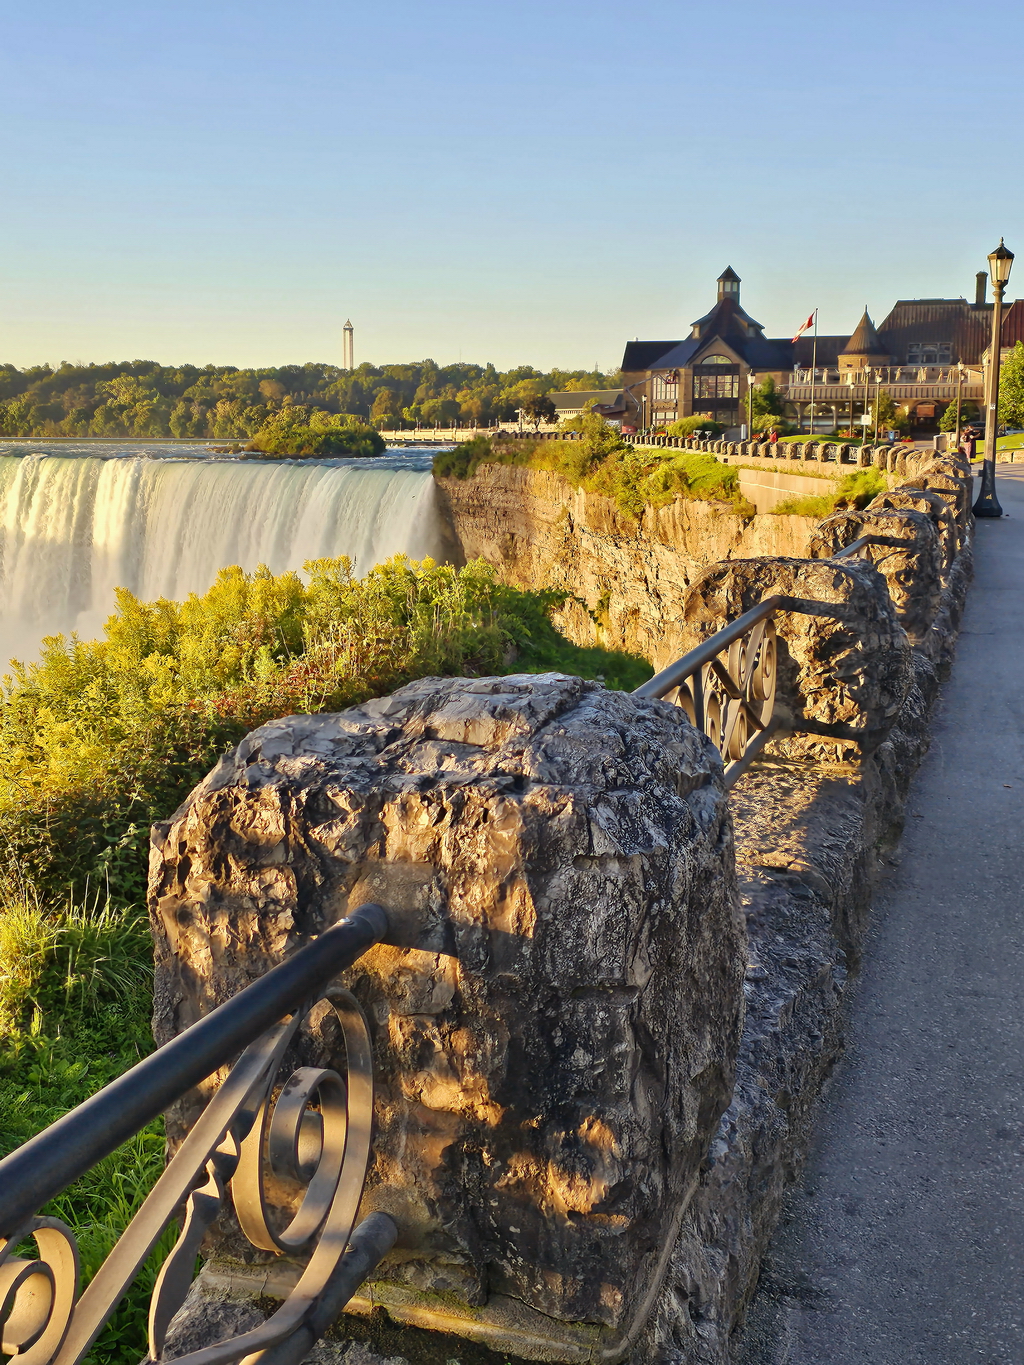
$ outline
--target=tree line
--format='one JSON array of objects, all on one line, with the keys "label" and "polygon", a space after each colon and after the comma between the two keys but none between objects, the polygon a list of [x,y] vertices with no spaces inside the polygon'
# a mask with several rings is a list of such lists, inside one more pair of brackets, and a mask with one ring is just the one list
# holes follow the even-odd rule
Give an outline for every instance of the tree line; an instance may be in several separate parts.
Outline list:
[{"label": "tree line", "polygon": [[43,366],[20,369],[10,364],[0,366],[0,436],[196,437],[234,440],[249,438],[284,418],[289,426],[325,426],[330,415],[383,429],[458,424],[484,425],[515,420],[518,409],[534,410],[549,392],[613,388],[618,378],[596,371],[554,369],[546,373],[527,365],[500,372],[493,365],[459,364],[440,366],[433,361],[377,366],[366,362],[351,372],[323,363],[242,369],[231,366],[163,366],[146,360],[100,364]]}]

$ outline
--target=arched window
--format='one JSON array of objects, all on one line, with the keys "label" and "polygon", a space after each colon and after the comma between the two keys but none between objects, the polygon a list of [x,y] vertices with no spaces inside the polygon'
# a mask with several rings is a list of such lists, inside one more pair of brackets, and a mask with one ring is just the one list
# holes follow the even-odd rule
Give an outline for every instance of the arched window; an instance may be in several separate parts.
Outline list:
[{"label": "arched window", "polygon": [[716,353],[702,358],[698,363],[700,365],[718,364],[729,365],[736,363],[728,357],[724,355]]}]

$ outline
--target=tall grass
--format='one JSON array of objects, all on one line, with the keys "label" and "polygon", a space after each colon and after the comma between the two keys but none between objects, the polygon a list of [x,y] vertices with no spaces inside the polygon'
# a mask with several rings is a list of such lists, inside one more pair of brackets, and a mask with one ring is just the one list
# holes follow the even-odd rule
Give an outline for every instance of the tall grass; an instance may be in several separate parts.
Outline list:
[{"label": "tall grass", "polygon": [[[0,884],[0,1153],[5,1154],[50,1124],[136,1062],[153,1047],[148,1025],[152,982],[150,938],[141,915],[98,898],[47,909],[22,876]],[[162,1123],[148,1126],[41,1210],[65,1221],[77,1236],[85,1284],[91,1279],[164,1167]],[[147,1305],[159,1265],[174,1241],[175,1230],[166,1233],[90,1356],[95,1365],[134,1365],[145,1354]]]}]

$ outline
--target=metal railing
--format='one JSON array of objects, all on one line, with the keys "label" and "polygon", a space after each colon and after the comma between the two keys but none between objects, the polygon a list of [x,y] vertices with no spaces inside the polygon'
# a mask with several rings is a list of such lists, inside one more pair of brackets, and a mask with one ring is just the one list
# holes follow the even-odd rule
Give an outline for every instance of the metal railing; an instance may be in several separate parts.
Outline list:
[{"label": "metal railing", "polygon": [[[381,906],[364,905],[0,1162],[0,1319],[3,1351],[19,1365],[75,1365],[85,1356],[158,1241],[184,1204],[182,1231],[159,1273],[149,1309],[149,1355],[154,1362],[162,1359],[168,1326],[189,1290],[202,1237],[230,1198],[242,1231],[255,1248],[304,1258],[306,1266],[288,1298],[262,1325],[230,1339],[176,1358],[176,1365],[226,1365],[261,1351],[266,1365],[297,1365],[394,1242],[398,1228],[388,1216],[374,1212],[354,1227],[372,1147],[373,1083],[369,1032],[359,1005],[348,992],[331,987],[323,1002],[318,998],[333,979],[388,933],[388,919]],[[79,1256],[73,1231],[58,1219],[37,1214],[39,1209],[189,1091],[233,1061],[229,1071],[85,1291],[79,1294]],[[312,1007],[321,1007],[336,1016],[346,1048],[346,1074],[307,1066],[279,1076],[287,1051]],[[290,1220],[267,1200],[268,1177],[304,1191]],[[36,1255],[16,1254],[34,1240]]]},{"label": "metal railing", "polygon": [[[725,786],[730,789],[780,728],[783,720],[776,712],[778,648],[774,618],[779,611],[813,614],[802,600],[776,594],[759,603],[633,691],[635,696],[663,699],[682,708],[694,726],[707,736],[721,753],[725,767]],[[857,556],[871,543],[896,544],[891,538],[863,535],[828,558],[833,560]],[[815,604],[813,615],[829,614],[826,604]]]}]

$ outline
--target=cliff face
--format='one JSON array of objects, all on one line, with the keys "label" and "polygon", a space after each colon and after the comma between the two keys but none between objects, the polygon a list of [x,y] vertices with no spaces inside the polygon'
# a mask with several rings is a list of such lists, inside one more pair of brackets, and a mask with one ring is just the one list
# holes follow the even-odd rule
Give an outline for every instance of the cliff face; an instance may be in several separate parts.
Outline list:
[{"label": "cliff face", "polygon": [[531,589],[558,588],[576,597],[556,618],[561,629],[577,644],[626,649],[644,657],[660,669],[682,652],[682,607],[689,585],[705,567],[721,561],[766,556],[804,556],[817,518],[762,515],[747,520],[714,503],[680,498],[661,509],[648,508],[639,523],[623,513],[611,498],[575,489],[560,475],[513,466],[483,465],[471,479],[437,478],[440,508],[465,559],[484,558],[512,586]]}]

